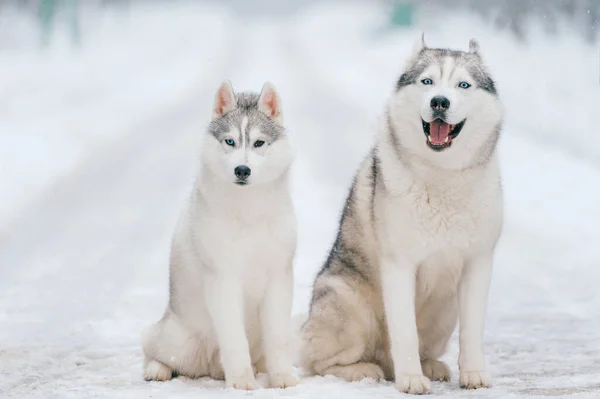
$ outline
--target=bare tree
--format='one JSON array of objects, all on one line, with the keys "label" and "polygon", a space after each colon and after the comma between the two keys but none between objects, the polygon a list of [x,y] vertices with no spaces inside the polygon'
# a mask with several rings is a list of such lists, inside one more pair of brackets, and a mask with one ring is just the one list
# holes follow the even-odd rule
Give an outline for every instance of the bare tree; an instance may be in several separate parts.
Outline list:
[{"label": "bare tree", "polygon": [[[600,0],[427,0],[426,5],[455,10],[460,9],[471,11],[499,29],[508,29],[520,40],[526,40],[526,26],[535,19],[542,23],[547,33],[553,35],[558,33],[559,20],[563,20],[575,25],[585,39],[591,42],[597,41],[600,27]],[[416,4],[424,4],[423,1]]]}]

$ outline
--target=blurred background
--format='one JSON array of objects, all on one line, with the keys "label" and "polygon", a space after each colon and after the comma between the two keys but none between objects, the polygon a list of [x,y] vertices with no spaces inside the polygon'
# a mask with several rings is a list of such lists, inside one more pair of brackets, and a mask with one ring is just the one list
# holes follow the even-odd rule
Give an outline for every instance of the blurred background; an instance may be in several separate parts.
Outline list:
[{"label": "blurred background", "polygon": [[[409,50],[422,31],[429,46],[467,50],[469,38],[477,37],[507,110],[500,148],[506,204],[505,229],[498,249],[486,331],[487,354],[497,387],[484,396],[600,396],[600,299],[597,288],[600,277],[600,147],[598,117],[600,110],[600,0],[576,0],[284,1],[0,0],[0,391],[16,397],[80,397],[83,388],[99,397],[163,397],[176,392],[182,397],[197,395],[187,387],[220,388],[219,382],[179,380],[160,385],[143,383],[138,338],[142,328],[161,317],[168,297],[168,253],[171,234],[198,165],[200,139],[209,120],[215,90],[223,79],[231,80],[236,91],[259,90],[265,80],[273,81],[282,96],[285,120],[298,152],[292,186],[299,222],[294,313],[307,312],[312,282],[334,239],[341,208],[354,173],[373,142],[373,134]],[[296,389],[310,398],[334,391],[347,398],[369,394],[396,395],[391,384],[360,384],[351,388],[332,379],[314,379]],[[456,376],[457,347],[455,339],[446,356]],[[434,394],[456,392],[455,385],[435,385]]]}]

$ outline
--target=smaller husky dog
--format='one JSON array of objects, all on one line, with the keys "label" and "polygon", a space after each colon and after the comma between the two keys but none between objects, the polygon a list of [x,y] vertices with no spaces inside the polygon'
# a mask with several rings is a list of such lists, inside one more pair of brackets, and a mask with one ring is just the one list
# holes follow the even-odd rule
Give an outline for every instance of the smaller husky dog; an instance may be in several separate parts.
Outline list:
[{"label": "smaller husky dog", "polygon": [[343,212],[337,237],[328,259],[315,280],[309,316],[303,327],[302,363],[312,374],[330,374],[349,380],[359,380],[366,377],[393,379],[399,391],[416,394],[430,392],[431,380],[450,380],[450,369],[439,360],[456,325],[460,321],[459,384],[466,388],[482,388],[490,385],[483,352],[484,319],[495,247],[501,232],[503,211],[499,169],[495,151],[504,112],[493,81],[483,63],[476,41],[471,40],[468,51],[427,48],[422,35],[409,59],[388,104],[384,125],[379,132],[376,144],[356,175]]},{"label": "smaller husky dog", "polygon": [[228,387],[251,390],[259,388],[254,373],[267,372],[271,387],[282,388],[296,385],[290,353],[293,270],[292,264],[296,246],[296,221],[288,186],[288,172],[294,157],[284,128],[280,97],[271,83],[265,82],[260,95],[248,93],[234,94],[231,84],[225,80],[216,93],[211,122],[204,138],[200,171],[190,199],[180,219],[172,241],[170,260],[170,299],[163,318],[144,332],[142,342],[144,356],[144,375],[146,380],[168,380],[175,374],[196,378],[204,376],[225,380]]}]

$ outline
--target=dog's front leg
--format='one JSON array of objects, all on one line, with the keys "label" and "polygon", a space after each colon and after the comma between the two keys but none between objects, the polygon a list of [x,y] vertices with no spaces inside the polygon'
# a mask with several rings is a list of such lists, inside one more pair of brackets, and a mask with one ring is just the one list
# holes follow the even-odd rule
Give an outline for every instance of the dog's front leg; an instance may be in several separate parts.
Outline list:
[{"label": "dog's front leg", "polygon": [[486,388],[491,385],[491,379],[486,370],[485,359],[483,349],[483,335],[487,302],[492,270],[493,254],[489,253],[478,257],[466,263],[461,276],[459,288],[459,369],[460,373],[459,380],[460,386],[467,389]]},{"label": "dog's front leg", "polygon": [[274,388],[284,388],[294,386],[299,382],[292,372],[292,364],[290,351],[291,331],[291,311],[293,296],[293,270],[291,264],[287,268],[275,271],[270,275],[261,309],[261,319],[263,335],[263,348],[266,367],[269,377],[270,386]]},{"label": "dog's front leg", "polygon": [[429,393],[431,386],[430,380],[423,375],[419,355],[419,341],[416,323],[415,306],[416,266],[411,265],[409,261],[388,258],[381,261],[381,274],[383,298],[391,348],[391,354],[394,366],[396,388],[401,392],[413,394]]},{"label": "dog's front leg", "polygon": [[205,283],[206,303],[209,311],[220,352],[220,358],[224,373],[227,386],[239,389],[252,390],[260,388],[255,379],[250,357],[248,340],[246,335],[244,321],[244,309],[242,285],[237,276],[216,272]]}]

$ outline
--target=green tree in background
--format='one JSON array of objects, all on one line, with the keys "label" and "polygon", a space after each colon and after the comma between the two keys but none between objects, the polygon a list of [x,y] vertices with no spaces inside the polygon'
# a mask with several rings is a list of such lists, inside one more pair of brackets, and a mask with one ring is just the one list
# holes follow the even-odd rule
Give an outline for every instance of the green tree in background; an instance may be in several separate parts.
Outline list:
[{"label": "green tree in background", "polygon": [[66,11],[71,39],[72,45],[79,46],[81,39],[81,35],[79,19],[78,0],[39,0],[39,6],[38,11],[42,37],[41,38],[42,46],[46,47],[50,44],[54,28],[57,12],[61,7]]}]

